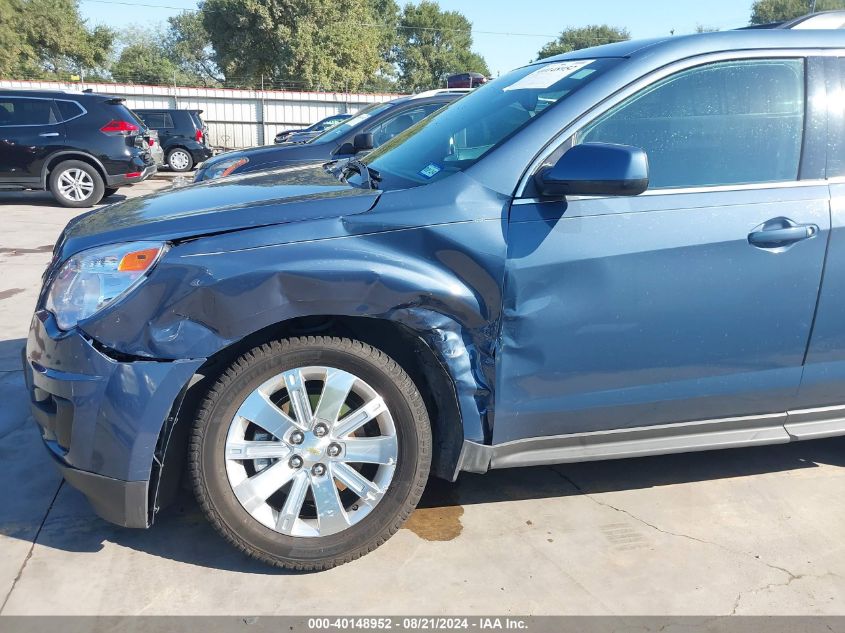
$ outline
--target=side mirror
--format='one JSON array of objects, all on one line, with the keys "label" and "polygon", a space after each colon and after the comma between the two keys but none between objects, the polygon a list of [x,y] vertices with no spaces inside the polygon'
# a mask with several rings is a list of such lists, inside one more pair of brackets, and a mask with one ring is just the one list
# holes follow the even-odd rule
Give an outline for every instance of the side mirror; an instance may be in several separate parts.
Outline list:
[{"label": "side mirror", "polygon": [[554,166],[542,170],[535,175],[535,184],[543,196],[589,195],[634,196],[647,190],[649,179],[648,159],[644,150],[631,146],[601,143],[586,143],[579,145],[575,145],[563,154]]},{"label": "side mirror", "polygon": [[353,139],[353,146],[356,153],[358,152],[372,150],[374,146],[373,135],[372,133],[359,133]]}]

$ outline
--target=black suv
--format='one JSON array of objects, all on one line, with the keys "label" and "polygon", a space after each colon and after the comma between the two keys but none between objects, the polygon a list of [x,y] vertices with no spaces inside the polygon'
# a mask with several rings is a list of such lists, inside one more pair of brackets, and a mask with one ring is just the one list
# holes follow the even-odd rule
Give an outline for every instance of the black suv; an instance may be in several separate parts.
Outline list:
[{"label": "black suv", "polygon": [[0,90],[0,189],[48,189],[60,204],[70,207],[84,207],[96,204],[103,198],[114,194],[120,186],[140,182],[157,171],[144,134],[143,124],[123,103],[123,99],[91,93],[70,93],[58,91],[24,91]]},{"label": "black suv", "polygon": [[135,111],[149,128],[158,132],[160,141],[168,167],[173,171],[182,172],[190,171],[195,165],[212,156],[212,150],[208,143],[207,128],[200,116],[203,110],[157,109],[140,109]]}]

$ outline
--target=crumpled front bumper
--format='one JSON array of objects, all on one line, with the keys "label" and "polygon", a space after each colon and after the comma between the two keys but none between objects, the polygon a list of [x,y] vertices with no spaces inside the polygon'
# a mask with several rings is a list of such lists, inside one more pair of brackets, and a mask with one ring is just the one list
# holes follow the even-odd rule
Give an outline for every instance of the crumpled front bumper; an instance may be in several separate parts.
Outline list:
[{"label": "crumpled front bumper", "polygon": [[106,520],[129,527],[147,527],[150,518],[149,509],[155,493],[155,481],[151,482],[152,467],[160,434],[165,422],[175,414],[185,388],[205,359],[168,361],[142,360],[117,360],[96,349],[94,344],[77,329],[66,332],[60,330],[49,312],[41,310],[34,315],[23,359],[24,373],[31,401],[32,413],[47,448],[57,463],[66,481],[86,495],[97,513]]}]

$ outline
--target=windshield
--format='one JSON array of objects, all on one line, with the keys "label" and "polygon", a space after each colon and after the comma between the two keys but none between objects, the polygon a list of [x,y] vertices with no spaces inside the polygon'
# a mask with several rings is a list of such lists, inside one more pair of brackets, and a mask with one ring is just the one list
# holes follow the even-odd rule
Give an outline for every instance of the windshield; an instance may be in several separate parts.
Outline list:
[{"label": "windshield", "polygon": [[604,59],[563,61],[523,67],[477,89],[397,136],[368,155],[363,161],[388,181],[395,176],[405,186],[427,183],[466,169],[499,144],[557,103],[569,96],[617,63],[619,59]]},{"label": "windshield", "polygon": [[334,141],[343,136],[354,127],[373,116],[374,116],[393,106],[392,102],[373,104],[360,111],[354,116],[346,120],[341,124],[335,126],[310,140],[309,143],[320,143]]}]

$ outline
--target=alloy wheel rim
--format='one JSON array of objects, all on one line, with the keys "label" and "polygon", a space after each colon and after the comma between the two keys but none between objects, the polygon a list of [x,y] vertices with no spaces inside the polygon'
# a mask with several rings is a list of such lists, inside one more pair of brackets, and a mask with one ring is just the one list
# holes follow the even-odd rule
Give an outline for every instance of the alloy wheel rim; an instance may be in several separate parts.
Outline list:
[{"label": "alloy wheel rim", "polygon": [[172,153],[170,157],[171,166],[175,169],[180,169],[178,170],[186,169],[189,163],[189,158],[187,154],[181,150],[177,150]]},{"label": "alloy wheel rim", "polygon": [[62,196],[75,202],[79,202],[83,201],[91,196],[95,188],[93,180],[87,172],[78,168],[73,168],[63,171],[58,178],[58,187]]},{"label": "alloy wheel rim", "polygon": [[266,381],[246,397],[230,423],[225,446],[225,461],[228,480],[239,503],[257,521],[276,532],[295,537],[321,537],[342,532],[364,519],[382,500],[392,481],[398,456],[398,443],[395,425],[384,399],[366,382],[353,374],[336,368],[309,366],[286,371]]}]

